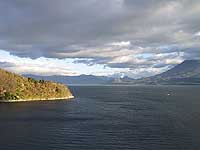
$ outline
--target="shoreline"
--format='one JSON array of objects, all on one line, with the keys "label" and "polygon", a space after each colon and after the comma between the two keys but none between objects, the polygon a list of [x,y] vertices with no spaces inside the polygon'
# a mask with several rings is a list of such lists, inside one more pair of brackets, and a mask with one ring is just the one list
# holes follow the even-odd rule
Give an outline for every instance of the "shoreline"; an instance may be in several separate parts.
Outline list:
[{"label": "shoreline", "polygon": [[54,101],[58,100],[56,101],[61,100],[67,100],[72,99],[75,97],[73,96],[68,96],[66,97],[51,98],[47,98],[35,99],[25,99],[11,100],[0,100],[0,103],[10,103],[25,102],[40,101]]}]

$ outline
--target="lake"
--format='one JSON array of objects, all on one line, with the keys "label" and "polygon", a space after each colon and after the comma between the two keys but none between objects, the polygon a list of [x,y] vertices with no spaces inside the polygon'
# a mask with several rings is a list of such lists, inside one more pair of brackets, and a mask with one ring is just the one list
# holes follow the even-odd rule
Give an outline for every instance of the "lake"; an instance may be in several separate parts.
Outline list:
[{"label": "lake", "polygon": [[56,101],[34,102],[12,103],[0,103],[0,150],[87,150],[165,150],[195,150],[200,149],[200,86],[70,86],[71,89],[76,98],[70,101]]}]

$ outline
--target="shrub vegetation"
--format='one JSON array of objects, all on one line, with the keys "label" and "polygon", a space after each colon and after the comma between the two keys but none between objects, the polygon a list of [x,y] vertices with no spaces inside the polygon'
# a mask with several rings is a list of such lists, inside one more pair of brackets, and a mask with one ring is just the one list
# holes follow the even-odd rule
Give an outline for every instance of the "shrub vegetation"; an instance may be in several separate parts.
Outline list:
[{"label": "shrub vegetation", "polygon": [[48,81],[40,80],[38,81],[32,78],[26,78],[10,72],[0,69],[0,99],[4,100],[8,100],[27,99],[39,99],[58,98],[67,97],[72,95],[69,89],[65,85],[57,83],[51,82],[53,81]]}]

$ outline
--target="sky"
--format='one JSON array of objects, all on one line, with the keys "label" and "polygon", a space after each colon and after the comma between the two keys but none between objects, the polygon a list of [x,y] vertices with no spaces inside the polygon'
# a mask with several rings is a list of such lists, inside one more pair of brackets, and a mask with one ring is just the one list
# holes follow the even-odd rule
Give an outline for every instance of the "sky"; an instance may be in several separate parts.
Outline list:
[{"label": "sky", "polygon": [[138,78],[155,75],[165,71],[180,63],[185,60],[192,59],[200,59],[200,0],[0,0],[0,67],[20,74],[51,75],[66,75],[71,76],[84,74],[89,75],[106,76],[125,75],[134,78]]}]

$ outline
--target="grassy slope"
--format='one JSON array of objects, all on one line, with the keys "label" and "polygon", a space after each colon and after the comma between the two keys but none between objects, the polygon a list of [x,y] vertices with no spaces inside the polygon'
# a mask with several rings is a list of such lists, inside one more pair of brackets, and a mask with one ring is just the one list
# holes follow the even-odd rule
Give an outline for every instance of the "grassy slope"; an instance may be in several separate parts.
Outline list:
[{"label": "grassy slope", "polygon": [[56,83],[49,81],[37,81],[31,78],[26,78],[7,71],[0,69],[0,99],[41,99],[54,98],[67,97],[72,96],[71,92],[70,91],[65,85]]}]

